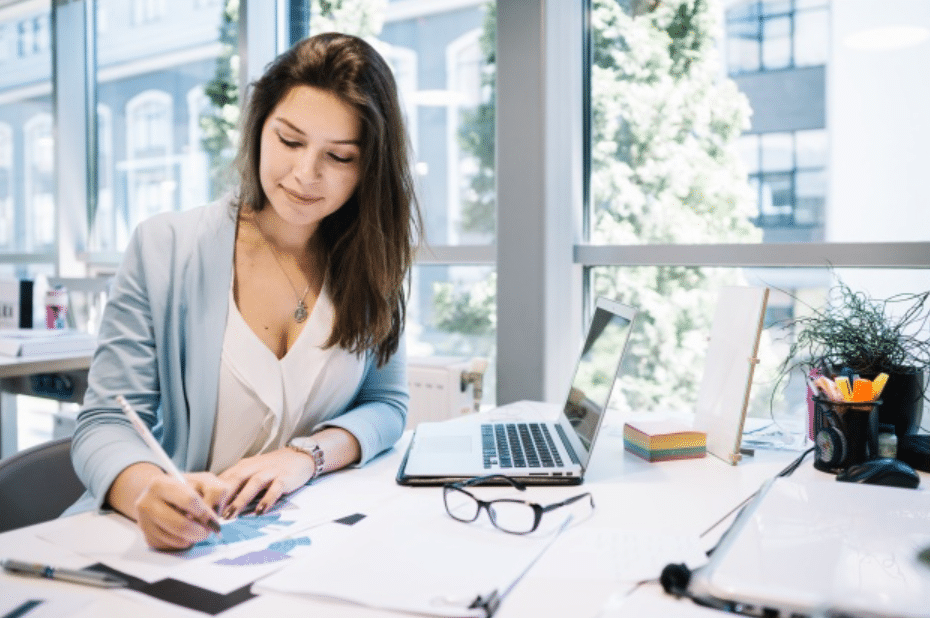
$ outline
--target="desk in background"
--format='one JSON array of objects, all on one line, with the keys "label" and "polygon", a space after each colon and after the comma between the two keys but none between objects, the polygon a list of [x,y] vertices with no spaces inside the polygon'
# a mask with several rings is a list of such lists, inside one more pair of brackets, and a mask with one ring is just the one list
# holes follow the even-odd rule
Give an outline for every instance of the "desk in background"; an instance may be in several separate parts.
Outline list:
[{"label": "desk in background", "polygon": [[8,457],[17,451],[18,422],[16,400],[16,395],[24,395],[47,398],[62,402],[81,403],[87,386],[87,376],[92,354],[68,354],[31,357],[27,358],[0,356],[0,457]]}]

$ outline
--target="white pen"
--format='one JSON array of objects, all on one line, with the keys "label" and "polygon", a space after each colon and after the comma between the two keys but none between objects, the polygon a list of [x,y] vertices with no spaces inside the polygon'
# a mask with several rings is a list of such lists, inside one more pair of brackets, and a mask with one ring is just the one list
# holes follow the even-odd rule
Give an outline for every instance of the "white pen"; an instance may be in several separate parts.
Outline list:
[{"label": "white pen", "polygon": [[[133,426],[159,461],[162,468],[182,483],[187,484],[186,479],[152,434],[148,427],[142,420],[122,395],[118,395],[116,399]],[[211,518],[206,524],[214,533],[221,534],[221,528],[217,515],[211,512]]]},{"label": "white pen", "polygon": [[77,570],[58,568],[46,565],[29,563],[9,559],[2,561],[2,568],[11,573],[58,580],[87,585],[110,588],[129,586],[124,579],[109,574],[86,570]]}]

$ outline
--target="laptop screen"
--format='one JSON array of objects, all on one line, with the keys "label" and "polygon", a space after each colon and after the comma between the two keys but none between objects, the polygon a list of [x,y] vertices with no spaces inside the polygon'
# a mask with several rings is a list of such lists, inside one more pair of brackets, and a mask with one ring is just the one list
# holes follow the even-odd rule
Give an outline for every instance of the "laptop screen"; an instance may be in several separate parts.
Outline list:
[{"label": "laptop screen", "polygon": [[587,337],[579,359],[564,408],[564,414],[582,447],[580,454],[585,464],[611,394],[628,340],[635,311],[626,306],[599,297],[589,328]]}]

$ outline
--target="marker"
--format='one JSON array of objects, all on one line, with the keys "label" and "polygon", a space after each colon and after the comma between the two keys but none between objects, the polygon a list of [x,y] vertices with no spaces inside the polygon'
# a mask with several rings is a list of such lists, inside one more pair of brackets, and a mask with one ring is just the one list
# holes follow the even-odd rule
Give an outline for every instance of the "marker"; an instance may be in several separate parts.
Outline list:
[{"label": "marker", "polygon": [[841,393],[843,401],[853,401],[853,393],[849,376],[837,376],[834,381]]},{"label": "marker", "polygon": [[844,401],[843,395],[834,381],[824,376],[820,376],[815,380],[815,384],[820,387],[821,391],[825,393],[830,400],[836,402],[840,402]]},{"label": "marker", "polygon": [[[187,485],[186,479],[152,434],[148,427],[141,419],[136,412],[122,395],[118,395],[116,399],[133,426],[158,460],[162,468],[183,484]],[[221,534],[221,526],[215,513],[210,511],[211,518],[205,525],[216,534]]]},{"label": "marker", "polygon": [[889,377],[888,374],[883,372],[883,373],[878,374],[872,383],[872,396],[873,400],[879,397],[887,382]]},{"label": "marker", "polygon": [[57,580],[80,584],[108,588],[125,587],[129,584],[123,579],[109,574],[86,570],[77,570],[58,568],[46,565],[29,563],[7,559],[2,562],[3,569],[10,573]]}]

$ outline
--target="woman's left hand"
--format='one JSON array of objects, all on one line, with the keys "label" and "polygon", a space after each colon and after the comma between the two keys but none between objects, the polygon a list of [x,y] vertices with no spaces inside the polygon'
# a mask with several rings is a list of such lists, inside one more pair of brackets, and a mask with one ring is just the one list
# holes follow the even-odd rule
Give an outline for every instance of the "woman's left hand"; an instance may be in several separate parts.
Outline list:
[{"label": "woman's left hand", "polygon": [[243,459],[219,475],[219,479],[228,483],[233,487],[233,494],[222,516],[227,519],[237,516],[255,497],[264,492],[255,509],[256,513],[261,514],[277,502],[281,496],[297,489],[306,483],[313,475],[315,463],[310,455],[289,448],[282,449]]}]

